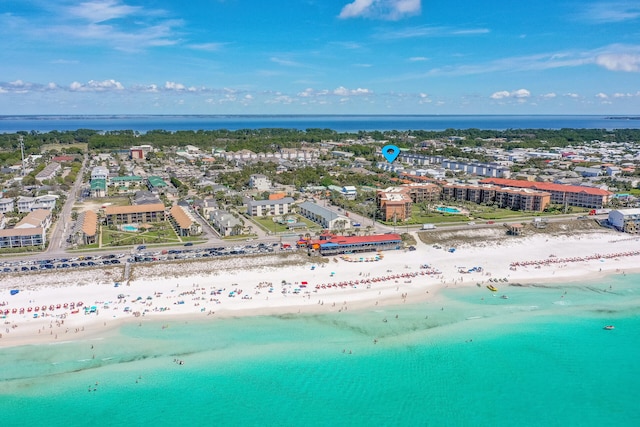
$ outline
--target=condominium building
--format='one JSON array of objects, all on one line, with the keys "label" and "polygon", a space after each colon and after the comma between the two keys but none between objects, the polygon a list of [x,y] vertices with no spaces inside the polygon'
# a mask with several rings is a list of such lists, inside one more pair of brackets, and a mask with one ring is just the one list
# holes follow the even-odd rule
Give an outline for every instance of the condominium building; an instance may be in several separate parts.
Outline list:
[{"label": "condominium building", "polygon": [[626,209],[614,210],[609,213],[608,222],[614,227],[619,230],[627,233],[636,234],[640,233],[640,208],[636,208],[634,209]]},{"label": "condominium building", "polygon": [[104,211],[106,224],[109,225],[122,224],[159,222],[166,220],[165,207],[161,202],[157,204],[149,204],[129,206],[108,206]]},{"label": "condominium building", "polygon": [[202,227],[194,218],[191,213],[187,211],[183,206],[175,205],[170,208],[170,214],[169,218],[171,223],[172,223],[177,234],[182,237],[197,235],[202,233]]},{"label": "condominium building", "polygon": [[290,197],[286,197],[276,200],[252,200],[247,203],[247,214],[251,216],[268,216],[289,214],[294,203],[294,199]]},{"label": "condominium building", "polygon": [[298,211],[300,215],[318,224],[326,229],[349,229],[352,227],[351,222],[348,217],[339,214],[331,210],[312,202],[303,202],[298,205]]},{"label": "condominium building", "polygon": [[444,200],[470,201],[476,203],[494,204],[496,207],[518,210],[542,212],[550,203],[551,194],[546,192],[524,188],[502,187],[496,185],[486,184],[448,183],[442,187],[442,196]]},{"label": "condominium building", "polygon": [[412,183],[377,191],[376,199],[378,210],[383,221],[403,221],[411,217],[412,203],[432,202],[440,200],[442,191],[438,185],[430,183]]},{"label": "condominium building", "polygon": [[543,182],[536,182],[496,178],[488,178],[479,182],[482,184],[494,184],[502,187],[525,188],[547,192],[551,194],[550,203],[559,204],[596,209],[603,208],[610,200],[613,195],[610,191],[595,188],[582,186],[558,184]]}]

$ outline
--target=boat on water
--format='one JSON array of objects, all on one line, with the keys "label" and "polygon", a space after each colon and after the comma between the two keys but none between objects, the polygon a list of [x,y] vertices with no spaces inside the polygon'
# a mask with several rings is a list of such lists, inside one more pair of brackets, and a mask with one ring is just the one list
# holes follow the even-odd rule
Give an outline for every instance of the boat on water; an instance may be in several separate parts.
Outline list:
[{"label": "boat on water", "polygon": [[498,289],[494,286],[490,284],[486,286],[487,288],[488,289],[493,292],[497,292]]},{"label": "boat on water", "polygon": [[615,329],[615,326],[613,325],[605,325],[603,329],[607,330],[611,330]]},{"label": "boat on water", "polygon": [[503,299],[507,299],[510,298],[506,295],[502,295],[501,298]]}]

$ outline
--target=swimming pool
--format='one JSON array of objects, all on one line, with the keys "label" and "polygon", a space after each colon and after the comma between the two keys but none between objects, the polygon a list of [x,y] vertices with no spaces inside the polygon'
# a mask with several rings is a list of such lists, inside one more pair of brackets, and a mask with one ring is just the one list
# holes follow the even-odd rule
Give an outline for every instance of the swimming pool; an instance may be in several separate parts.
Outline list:
[{"label": "swimming pool", "polygon": [[447,213],[458,214],[462,212],[459,209],[450,207],[436,207],[435,210],[441,212]]},{"label": "swimming pool", "polygon": [[135,225],[124,225],[120,228],[124,231],[131,232],[136,232],[138,231],[138,227]]}]

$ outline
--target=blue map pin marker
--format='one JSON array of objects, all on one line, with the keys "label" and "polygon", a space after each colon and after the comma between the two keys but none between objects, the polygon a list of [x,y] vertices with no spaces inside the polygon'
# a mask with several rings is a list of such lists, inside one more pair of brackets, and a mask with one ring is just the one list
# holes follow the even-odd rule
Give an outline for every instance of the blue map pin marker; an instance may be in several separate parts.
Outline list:
[{"label": "blue map pin marker", "polygon": [[382,148],[382,154],[386,159],[389,163],[393,163],[399,155],[400,154],[400,150],[397,146],[393,145],[387,145]]}]

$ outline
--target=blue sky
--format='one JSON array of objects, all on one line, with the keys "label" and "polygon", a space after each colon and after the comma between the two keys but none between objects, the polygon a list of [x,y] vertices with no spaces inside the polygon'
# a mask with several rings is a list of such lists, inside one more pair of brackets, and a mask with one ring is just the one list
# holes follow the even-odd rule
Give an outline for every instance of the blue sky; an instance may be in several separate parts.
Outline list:
[{"label": "blue sky", "polygon": [[540,0],[536,1],[490,0],[445,1],[425,0],[192,0],[180,2],[165,0],[1,0],[0,5],[0,114],[636,114],[640,113],[640,1]]}]

